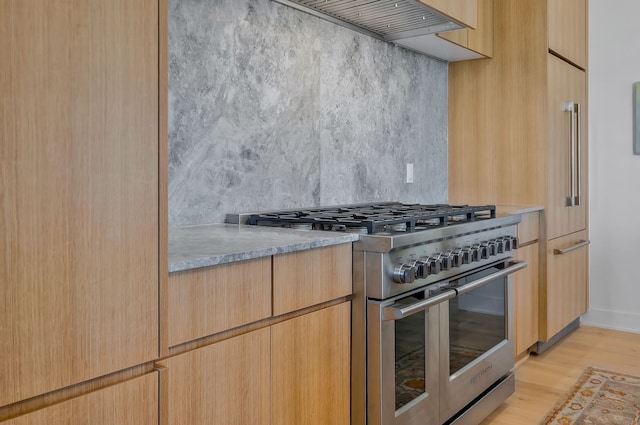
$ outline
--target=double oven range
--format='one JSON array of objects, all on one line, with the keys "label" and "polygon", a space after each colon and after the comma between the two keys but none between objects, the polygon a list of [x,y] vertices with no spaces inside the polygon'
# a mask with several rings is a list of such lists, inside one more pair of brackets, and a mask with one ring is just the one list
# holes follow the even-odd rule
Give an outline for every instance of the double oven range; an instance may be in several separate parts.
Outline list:
[{"label": "double oven range", "polygon": [[241,220],[249,224],[359,233],[360,237],[353,249],[352,352],[352,424],[386,425],[477,424],[514,391],[513,311],[512,274],[525,267],[526,263],[513,261],[513,252],[518,246],[515,230],[520,216],[497,217],[495,206],[463,206],[382,203],[251,214]]}]

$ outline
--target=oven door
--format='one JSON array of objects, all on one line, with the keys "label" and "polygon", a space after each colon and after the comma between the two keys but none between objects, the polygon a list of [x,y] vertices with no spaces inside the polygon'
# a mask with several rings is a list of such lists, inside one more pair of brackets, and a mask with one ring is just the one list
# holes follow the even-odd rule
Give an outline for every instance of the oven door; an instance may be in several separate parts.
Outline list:
[{"label": "oven door", "polygon": [[368,425],[398,425],[419,424],[424,425],[439,424],[439,324],[439,310],[438,305],[455,296],[455,291],[451,290],[435,295],[424,289],[383,301],[369,300],[367,304],[367,381]]},{"label": "oven door", "polygon": [[443,423],[464,409],[473,401],[510,372],[514,365],[513,328],[513,308],[512,273],[528,266],[526,262],[502,262],[452,281],[446,288],[455,290],[458,296],[440,305],[440,341],[441,419]]}]

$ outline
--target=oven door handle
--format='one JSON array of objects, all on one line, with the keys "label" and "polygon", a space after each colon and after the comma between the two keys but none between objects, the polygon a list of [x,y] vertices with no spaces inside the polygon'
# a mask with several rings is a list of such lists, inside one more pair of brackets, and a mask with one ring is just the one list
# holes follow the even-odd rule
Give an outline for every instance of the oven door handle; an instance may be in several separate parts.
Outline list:
[{"label": "oven door handle", "polygon": [[425,310],[436,305],[454,298],[457,296],[456,291],[452,289],[447,289],[447,290],[439,294],[424,300],[409,305],[401,304],[394,304],[383,308],[383,320],[399,320]]},{"label": "oven door handle", "polygon": [[520,261],[518,262],[513,262],[509,263],[509,266],[497,272],[473,281],[469,283],[463,285],[455,289],[458,295],[461,295],[486,285],[496,280],[503,278],[528,266],[528,263],[525,261]]},{"label": "oven door handle", "polygon": [[393,304],[383,308],[383,320],[399,320],[407,317],[449,300],[483,286],[499,279],[503,278],[528,266],[527,261],[511,262],[509,266],[496,272],[459,287],[448,286],[441,288],[444,292],[424,300],[409,305],[401,304]]}]

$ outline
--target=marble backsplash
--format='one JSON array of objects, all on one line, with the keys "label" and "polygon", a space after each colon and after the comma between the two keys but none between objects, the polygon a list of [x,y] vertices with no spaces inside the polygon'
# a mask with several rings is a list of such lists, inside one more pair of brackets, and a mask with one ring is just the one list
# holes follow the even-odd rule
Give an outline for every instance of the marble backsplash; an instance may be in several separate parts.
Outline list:
[{"label": "marble backsplash", "polygon": [[[447,202],[447,64],[377,40],[269,0],[169,0],[169,227],[223,222],[227,213],[394,200],[406,202]],[[414,184],[405,183],[406,163],[414,163]]]}]

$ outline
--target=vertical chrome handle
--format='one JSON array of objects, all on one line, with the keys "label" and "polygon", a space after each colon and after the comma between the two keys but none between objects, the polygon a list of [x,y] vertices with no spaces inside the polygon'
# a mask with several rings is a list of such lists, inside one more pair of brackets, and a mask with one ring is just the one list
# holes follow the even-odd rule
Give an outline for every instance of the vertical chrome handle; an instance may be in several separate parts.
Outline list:
[{"label": "vertical chrome handle", "polygon": [[571,101],[572,102],[565,102],[563,108],[563,112],[570,112],[570,144],[571,148],[570,169],[570,181],[571,189],[570,196],[566,198],[565,205],[570,207],[575,205],[576,193],[576,159],[575,155],[576,149],[576,140],[575,127],[576,129],[575,103]]},{"label": "vertical chrome handle", "polygon": [[582,148],[581,119],[581,108],[579,103],[576,103],[575,106],[577,118],[577,170],[576,174],[577,186],[577,193],[575,196],[574,205],[579,206],[581,202],[581,152]]}]

